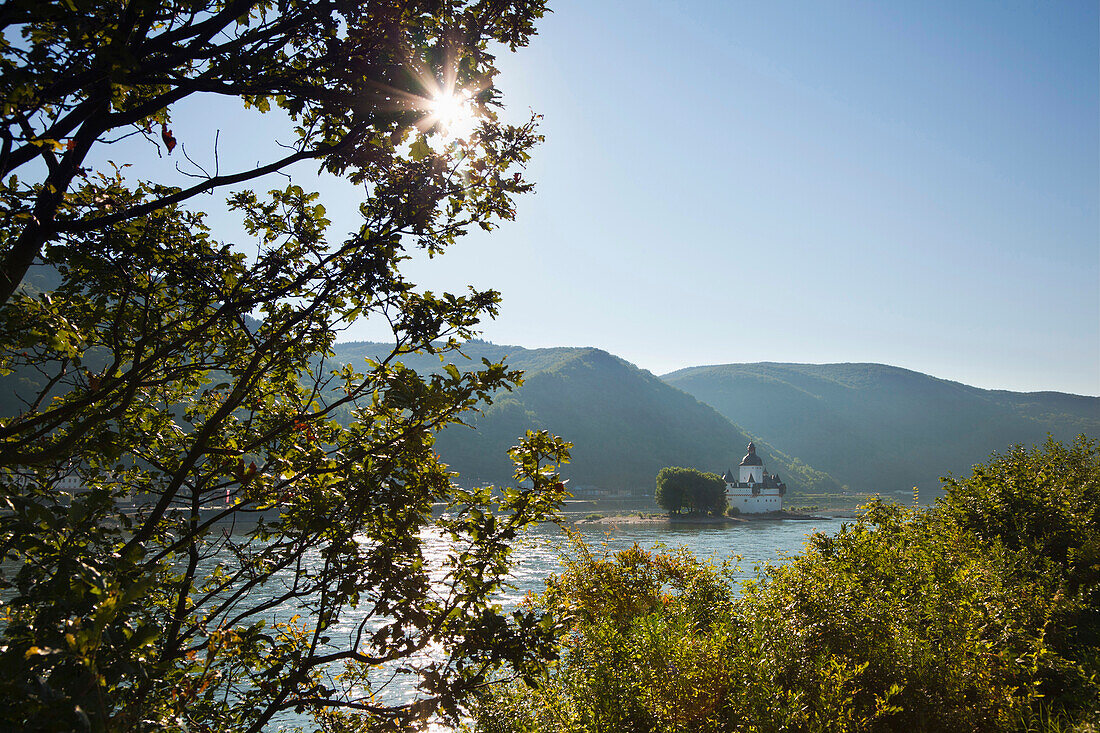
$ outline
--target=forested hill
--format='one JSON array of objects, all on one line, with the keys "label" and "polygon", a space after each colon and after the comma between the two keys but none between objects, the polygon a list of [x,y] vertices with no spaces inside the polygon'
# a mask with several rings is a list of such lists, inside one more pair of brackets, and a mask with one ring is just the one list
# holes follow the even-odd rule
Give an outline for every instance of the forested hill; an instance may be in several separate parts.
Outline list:
[{"label": "forested hill", "polygon": [[986,390],[891,366],[876,364],[803,364],[757,363],[686,368],[663,376],[663,380],[701,400],[768,441],[778,445],[858,491],[890,491],[938,487],[940,475],[968,473],[972,465],[1013,444],[1042,444],[1048,433],[1064,441],[1081,433],[1100,438],[1100,398],[1052,392],[1021,393]]},{"label": "forested hill", "polygon": [[[436,445],[442,457],[467,482],[505,483],[512,473],[506,451],[526,429],[546,429],[575,443],[572,462],[561,472],[577,486],[632,490],[651,495],[657,470],[674,464],[718,473],[737,466],[751,437],[712,408],[621,359],[595,348],[526,349],[473,341],[462,348],[475,367],[482,357],[506,360],[509,367],[526,371],[524,384],[511,393],[501,393],[483,413],[469,418],[474,429],[458,426],[443,431]],[[778,472],[793,492],[811,490],[836,491],[838,483],[828,476],[758,440],[758,450],[771,471]],[[337,360],[354,363],[382,352],[383,344],[361,343],[337,344]],[[440,370],[441,364],[435,355],[402,357],[404,364],[420,372]],[[462,368],[462,357],[455,362]]]}]

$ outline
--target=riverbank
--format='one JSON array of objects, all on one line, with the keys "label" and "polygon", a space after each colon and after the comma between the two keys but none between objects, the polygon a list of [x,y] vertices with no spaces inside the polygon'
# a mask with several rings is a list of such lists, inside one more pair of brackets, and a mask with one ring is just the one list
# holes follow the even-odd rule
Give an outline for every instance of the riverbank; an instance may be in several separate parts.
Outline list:
[{"label": "riverbank", "polygon": [[826,512],[814,515],[785,511],[777,511],[765,513],[730,516],[648,514],[642,513],[606,515],[590,515],[582,519],[575,520],[573,524],[604,524],[609,525],[638,524],[672,526],[700,526],[735,525],[750,522],[785,520],[795,520],[818,521],[839,518],[854,518],[854,514]]}]

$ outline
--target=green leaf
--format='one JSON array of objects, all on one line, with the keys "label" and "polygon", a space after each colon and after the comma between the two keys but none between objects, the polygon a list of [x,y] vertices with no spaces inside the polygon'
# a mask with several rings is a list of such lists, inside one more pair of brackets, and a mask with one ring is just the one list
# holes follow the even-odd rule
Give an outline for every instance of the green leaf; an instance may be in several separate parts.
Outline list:
[{"label": "green leaf", "polygon": [[417,137],[416,141],[410,146],[410,154],[414,161],[418,162],[432,155],[433,151],[428,144],[425,137],[422,135]]}]

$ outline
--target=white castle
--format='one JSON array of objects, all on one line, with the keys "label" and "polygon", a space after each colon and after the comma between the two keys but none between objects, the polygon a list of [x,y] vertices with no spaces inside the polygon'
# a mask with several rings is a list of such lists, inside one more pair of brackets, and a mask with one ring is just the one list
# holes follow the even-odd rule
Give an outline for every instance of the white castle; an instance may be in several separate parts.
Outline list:
[{"label": "white castle", "polygon": [[735,478],[728,469],[723,478],[726,483],[726,494],[729,504],[743,513],[762,513],[782,510],[783,498],[786,492],[786,486],[776,474],[768,474],[762,460],[757,456],[754,443],[750,442],[747,447],[747,452],[739,466],[739,478]]}]

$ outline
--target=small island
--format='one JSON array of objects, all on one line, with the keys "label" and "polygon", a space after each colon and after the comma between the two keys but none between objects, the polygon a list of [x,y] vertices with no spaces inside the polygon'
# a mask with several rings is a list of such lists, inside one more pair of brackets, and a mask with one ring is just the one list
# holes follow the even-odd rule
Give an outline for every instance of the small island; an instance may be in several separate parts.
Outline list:
[{"label": "small island", "polygon": [[686,525],[715,525],[738,524],[750,521],[792,519],[805,520],[820,519],[824,517],[782,510],[787,487],[776,474],[769,474],[763,461],[756,452],[755,444],[750,441],[745,455],[739,465],[739,477],[735,477],[728,468],[724,476],[684,467],[664,467],[656,475],[655,502],[667,512],[660,514],[635,513],[606,516],[593,514],[575,523]]}]

